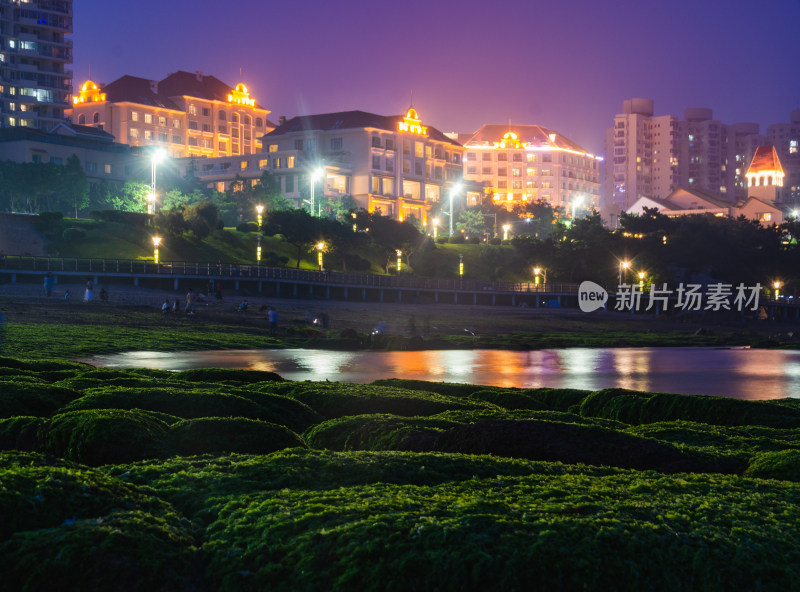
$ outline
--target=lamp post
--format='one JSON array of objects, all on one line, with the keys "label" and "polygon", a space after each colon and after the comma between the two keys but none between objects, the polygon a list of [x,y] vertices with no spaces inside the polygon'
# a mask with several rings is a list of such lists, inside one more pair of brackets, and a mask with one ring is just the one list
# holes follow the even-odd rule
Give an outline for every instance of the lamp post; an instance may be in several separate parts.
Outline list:
[{"label": "lamp post", "polygon": [[630,267],[630,262],[626,260],[619,261],[619,267],[618,284],[621,285],[624,278],[624,271]]},{"label": "lamp post", "polygon": [[459,254],[459,275],[462,279],[463,278],[464,270],[463,258],[463,254]]},{"label": "lamp post", "polygon": [[148,214],[155,214],[156,194],[156,173],[157,165],[165,159],[166,153],[163,148],[157,148],[151,156],[151,192],[148,196]]},{"label": "lamp post", "polygon": [[317,180],[324,174],[324,169],[318,168],[313,170],[311,174],[310,193],[311,201],[310,206],[310,210],[311,216],[314,216],[315,210],[315,184]]},{"label": "lamp post", "polygon": [[783,284],[779,281],[774,281],[773,285],[775,292],[775,300],[777,301],[779,298],[779,291],[782,285]]},{"label": "lamp post", "polygon": [[439,220],[438,218],[434,218],[433,221],[433,236],[434,242],[437,238],[437,232],[438,228]]},{"label": "lamp post", "polygon": [[396,249],[396,255],[397,257],[396,262],[396,266],[398,274],[401,272],[401,264],[402,252],[400,249]]},{"label": "lamp post", "polygon": [[325,246],[325,242],[318,242],[316,246],[318,251],[318,259],[319,271],[323,271],[323,251]]},{"label": "lamp post", "polygon": [[543,278],[543,282],[546,286],[547,282],[546,275],[546,270],[542,268],[536,267],[534,269],[535,283],[537,286],[540,282],[540,274]]},{"label": "lamp post", "polygon": [[451,188],[450,195],[450,199],[449,232],[449,236],[452,237],[453,235],[453,205],[454,197],[455,193],[460,192],[463,186],[459,183],[457,183]]},{"label": "lamp post", "polygon": [[151,238],[154,246],[154,262],[157,266],[158,265],[159,261],[159,247],[161,239],[160,237],[155,236]]},{"label": "lamp post", "polygon": [[257,218],[258,230],[257,242],[256,257],[257,263],[259,266],[262,258],[262,238],[261,231],[263,219],[262,215],[264,210],[264,205],[256,205]]},{"label": "lamp post", "polygon": [[639,280],[639,285],[640,289],[642,289],[644,284],[644,280],[646,276],[646,272],[642,271],[641,270],[638,274]]},{"label": "lamp post", "polygon": [[503,240],[508,240],[508,233],[512,225],[508,224],[504,224],[502,227],[503,231]]}]

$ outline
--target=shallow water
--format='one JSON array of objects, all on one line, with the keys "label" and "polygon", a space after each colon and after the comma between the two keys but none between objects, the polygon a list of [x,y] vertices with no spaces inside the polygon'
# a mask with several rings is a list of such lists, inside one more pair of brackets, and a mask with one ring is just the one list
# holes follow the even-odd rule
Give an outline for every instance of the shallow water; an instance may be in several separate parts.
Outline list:
[{"label": "shallow water", "polygon": [[800,396],[800,351],[766,350],[742,348],[571,348],[528,351],[488,350],[380,351],[347,352],[299,349],[275,350],[239,350],[196,352],[133,352],[93,357],[85,361],[100,367],[142,367],[175,370],[206,367],[237,368],[273,371],[290,380],[325,380],[364,383],[383,378],[400,378],[513,387],[539,387],[597,389],[615,387],[657,392],[717,395],[752,400],[760,400]]}]

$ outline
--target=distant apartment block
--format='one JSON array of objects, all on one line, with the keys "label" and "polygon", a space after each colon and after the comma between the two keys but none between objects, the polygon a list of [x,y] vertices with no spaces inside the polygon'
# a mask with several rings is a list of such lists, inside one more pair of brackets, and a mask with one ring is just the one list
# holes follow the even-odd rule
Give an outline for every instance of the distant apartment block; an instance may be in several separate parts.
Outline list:
[{"label": "distant apartment block", "polygon": [[65,109],[69,108],[69,97],[72,91],[72,72],[66,68],[72,63],[72,40],[66,38],[73,30],[73,0],[0,0],[0,128],[13,127],[28,127],[47,131],[65,119]]},{"label": "distant apartment block", "polygon": [[775,149],[783,168],[785,175],[783,182],[784,199],[791,204],[800,204],[800,110],[795,110],[790,113],[790,122],[768,125],[766,137],[768,141]]},{"label": "distant apartment block", "polygon": [[134,146],[161,146],[173,157],[207,156],[212,157],[250,155],[262,151],[261,136],[275,128],[266,117],[271,112],[259,105],[242,82],[232,87],[209,75],[179,71],[157,81],[126,75],[105,86],[87,80],[73,99],[73,105],[69,113],[74,123],[100,128],[114,136],[117,142]]},{"label": "distant apartment block", "polygon": [[615,115],[612,127],[607,130],[606,139],[605,200],[603,211],[613,222],[620,211],[626,211],[641,197],[664,199],[680,187],[700,190],[716,196],[724,202],[731,204],[748,198],[745,174],[756,148],[766,142],[765,137],[760,135],[758,125],[753,123],[724,124],[713,118],[711,109],[700,108],[686,109],[683,121],[672,115],[655,116],[653,99],[634,98],[623,102],[622,113]]},{"label": "distant apartment block", "polygon": [[510,209],[515,204],[538,201],[544,201],[567,210],[574,206],[590,210],[600,206],[600,177],[599,166],[602,158],[590,153],[561,134],[538,125],[497,125],[489,124],[483,126],[465,140],[464,180],[483,184],[493,201]]}]

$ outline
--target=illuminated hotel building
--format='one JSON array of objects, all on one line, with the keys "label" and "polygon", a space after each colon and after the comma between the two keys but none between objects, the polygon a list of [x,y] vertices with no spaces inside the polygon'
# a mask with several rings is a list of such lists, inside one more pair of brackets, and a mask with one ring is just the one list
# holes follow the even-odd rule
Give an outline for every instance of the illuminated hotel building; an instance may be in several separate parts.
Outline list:
[{"label": "illuminated hotel building", "polygon": [[258,105],[243,83],[232,87],[212,76],[179,71],[160,81],[154,81],[126,75],[105,86],[98,85],[92,81],[86,81],[73,98],[73,107],[70,113],[73,123],[97,127],[113,135],[117,142],[135,146],[161,145],[174,157],[204,156],[212,157],[256,154],[261,151],[261,136],[275,128],[266,118],[270,111]]},{"label": "illuminated hotel building", "polygon": [[72,40],[64,37],[72,33],[73,8],[72,0],[0,0],[0,127],[29,127],[48,131],[65,119],[65,109],[69,109],[69,96],[72,91],[72,71],[65,69],[72,61]]},{"label": "illuminated hotel building", "polygon": [[263,138],[264,164],[280,181],[284,196],[296,201],[298,206],[309,197],[312,171],[321,171],[320,186],[315,196],[335,197],[350,195],[359,207],[401,220],[413,215],[425,225],[431,207],[449,196],[448,190],[462,179],[463,146],[434,128],[424,124],[415,109],[410,108],[405,115],[385,116],[359,111],[352,111],[295,117],[284,122]]},{"label": "illuminated hotel building", "polygon": [[573,207],[590,210],[599,206],[600,197],[599,164],[603,159],[588,152],[559,133],[537,125],[484,125],[465,142],[466,155],[464,165],[464,179],[484,184],[495,203],[506,205],[510,209],[511,205],[541,200],[568,210]]}]

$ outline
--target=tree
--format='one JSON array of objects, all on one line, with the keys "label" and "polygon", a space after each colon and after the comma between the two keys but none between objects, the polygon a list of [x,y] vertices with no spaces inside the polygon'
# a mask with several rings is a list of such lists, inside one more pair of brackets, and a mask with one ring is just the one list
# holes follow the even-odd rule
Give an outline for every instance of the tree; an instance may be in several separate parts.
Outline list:
[{"label": "tree", "polygon": [[280,234],[291,245],[297,249],[296,267],[299,268],[303,250],[307,251],[321,239],[321,231],[318,218],[312,218],[306,210],[296,209],[289,210],[274,210],[268,213],[264,227],[263,233],[270,236]]},{"label": "tree", "polygon": [[478,236],[483,234],[486,228],[486,218],[479,208],[471,208],[460,212],[456,226],[457,230],[469,236]]},{"label": "tree", "polygon": [[67,203],[70,208],[74,208],[75,218],[78,218],[78,211],[86,209],[89,205],[89,185],[79,158],[75,153],[67,159],[67,162],[61,172],[61,181],[63,201]]},{"label": "tree", "polygon": [[203,240],[216,230],[219,223],[219,213],[217,208],[211,201],[202,201],[186,208],[183,215],[187,228],[188,232],[192,233],[196,239]]},{"label": "tree", "polygon": [[151,192],[151,188],[149,184],[138,182],[128,181],[120,188],[113,187],[105,196],[101,196],[102,201],[99,205],[104,208],[117,210],[143,213],[147,211],[147,196]]},{"label": "tree", "polygon": [[377,213],[371,213],[361,210],[356,215],[356,224],[358,228],[368,228],[370,239],[382,257],[382,267],[384,272],[388,273],[390,262],[396,258],[396,251],[399,249],[407,260],[421,244],[424,237],[410,222],[400,222]]}]

